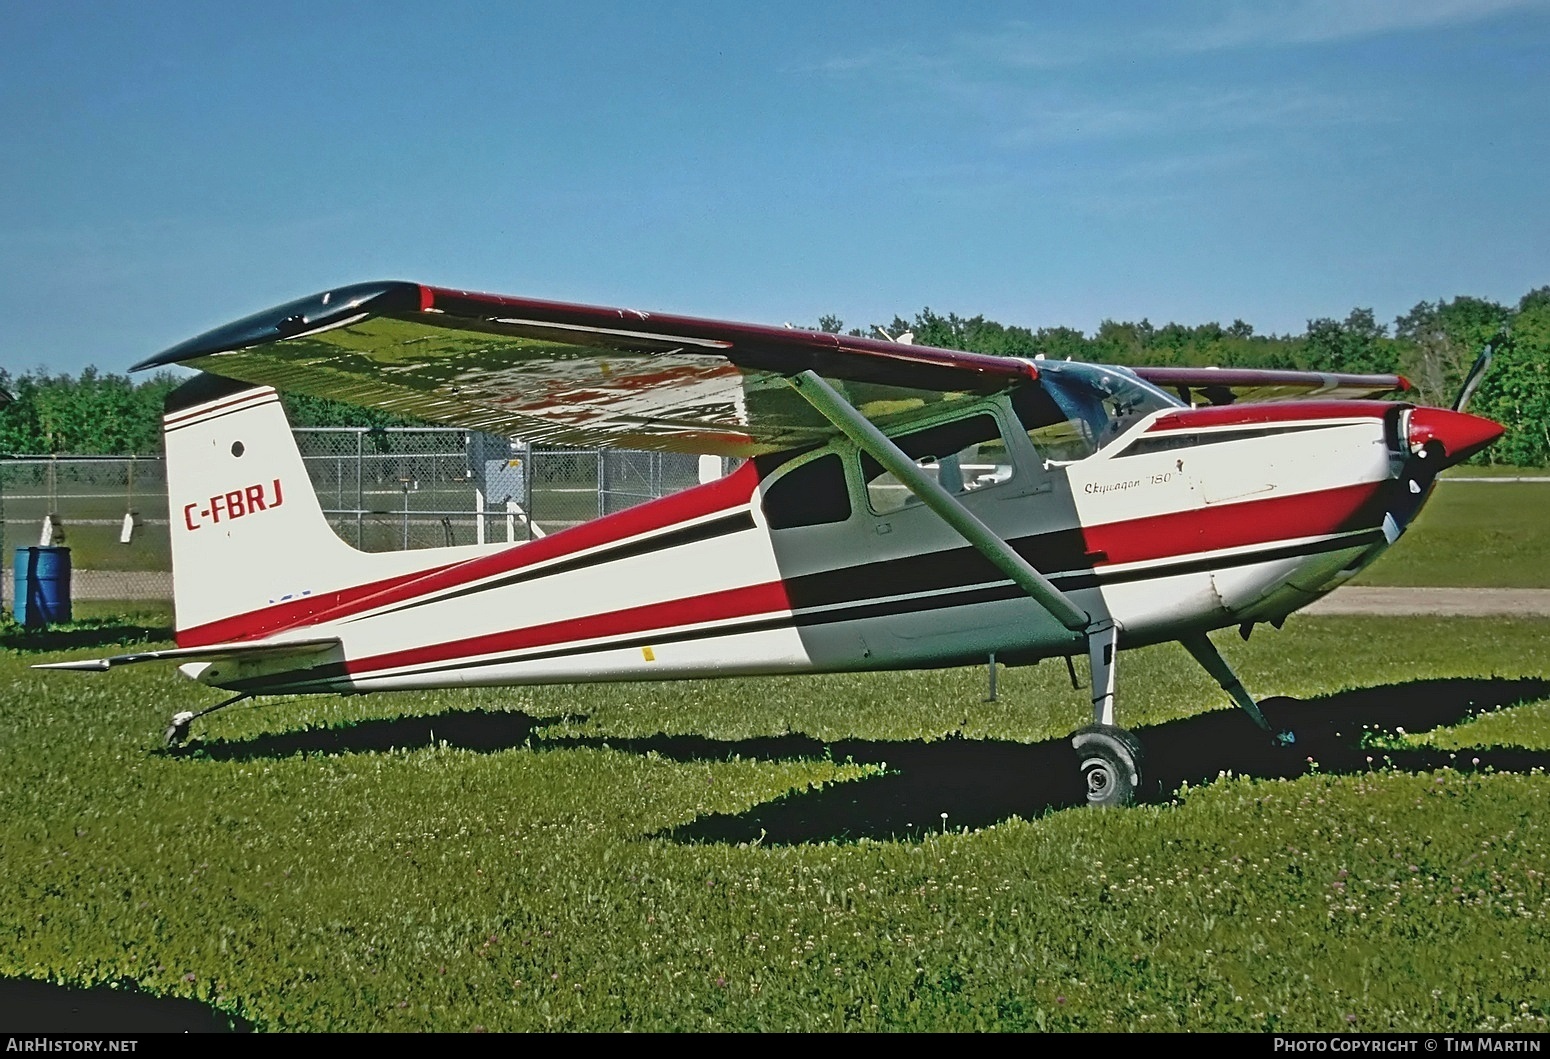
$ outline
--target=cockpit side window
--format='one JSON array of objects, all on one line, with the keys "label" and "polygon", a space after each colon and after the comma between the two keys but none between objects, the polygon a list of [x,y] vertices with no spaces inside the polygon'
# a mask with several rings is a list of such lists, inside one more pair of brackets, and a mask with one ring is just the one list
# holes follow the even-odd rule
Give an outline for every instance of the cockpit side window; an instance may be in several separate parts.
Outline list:
[{"label": "cockpit side window", "polygon": [[1013,393],[1012,404],[1034,447],[1046,461],[1061,463],[1087,458],[1126,432],[1135,422],[1159,409],[1178,406],[1180,402],[1129,373],[1087,365],[1061,363],[1041,369],[1040,384],[1023,386]]},{"label": "cockpit side window", "polygon": [[762,504],[769,526],[774,530],[841,522],[849,518],[852,510],[841,457],[834,453],[828,453],[794,468],[778,478],[765,489]]},{"label": "cockpit side window", "polygon": [[1098,435],[1089,419],[1068,413],[1050,395],[1043,385],[1020,387],[1012,396],[1013,409],[1039,455],[1046,460],[1061,462],[1080,460],[1096,452]]},{"label": "cockpit side window", "polygon": [[[965,494],[1012,478],[1013,468],[996,417],[986,412],[894,438],[894,443],[951,494]],[[914,494],[890,472],[885,471],[873,457],[863,451],[861,455],[862,478],[866,481],[869,504],[877,514],[888,514],[899,510],[915,500]]]}]

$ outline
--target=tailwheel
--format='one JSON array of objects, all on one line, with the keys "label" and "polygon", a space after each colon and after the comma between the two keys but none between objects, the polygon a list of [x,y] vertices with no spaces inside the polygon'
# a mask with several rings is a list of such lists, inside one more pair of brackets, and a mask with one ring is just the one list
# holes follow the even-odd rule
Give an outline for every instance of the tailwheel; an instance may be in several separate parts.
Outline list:
[{"label": "tailwheel", "polygon": [[1088,805],[1096,807],[1124,806],[1132,804],[1141,785],[1141,768],[1144,756],[1141,745],[1132,733],[1112,725],[1092,725],[1073,734],[1072,743],[1077,752]]},{"label": "tailwheel", "polygon": [[249,698],[250,692],[242,692],[229,699],[223,701],[198,712],[188,711],[181,711],[175,714],[165,732],[165,744],[170,749],[175,749],[185,743],[189,737],[192,721]]},{"label": "tailwheel", "polygon": [[165,733],[165,745],[169,748],[175,748],[186,742],[189,736],[191,724],[197,715],[191,711],[181,711],[174,715]]}]

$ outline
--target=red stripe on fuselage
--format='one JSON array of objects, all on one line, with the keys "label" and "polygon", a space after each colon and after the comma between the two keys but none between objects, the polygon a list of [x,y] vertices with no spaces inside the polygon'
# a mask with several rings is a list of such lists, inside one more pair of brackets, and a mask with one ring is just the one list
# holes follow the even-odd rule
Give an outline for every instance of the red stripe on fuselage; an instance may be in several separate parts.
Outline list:
[{"label": "red stripe on fuselage", "polygon": [[655,632],[696,624],[720,622],[791,610],[783,581],[776,581],[577,618],[558,621],[346,661],[345,670],[352,675],[548,646]]},{"label": "red stripe on fuselage", "polygon": [[181,648],[260,638],[291,628],[341,619],[367,610],[415,598],[634,537],[747,504],[758,483],[757,471],[750,461],[725,478],[622,511],[495,553],[333,591],[322,592],[178,631],[175,638]]},{"label": "red stripe on fuselage", "polygon": [[1162,415],[1147,428],[1147,433],[1208,428],[1278,424],[1294,424],[1304,421],[1321,421],[1335,419],[1382,419],[1387,411],[1397,406],[1387,403],[1358,400],[1303,400],[1294,402],[1215,406],[1174,411]]},{"label": "red stripe on fuselage", "polygon": [[[1090,547],[1108,552],[1109,558],[1099,568],[1119,563],[1184,557],[1205,552],[1371,527],[1376,509],[1372,503],[1385,483],[1373,482],[1287,497],[1259,500],[1107,524],[1087,531]],[[691,597],[419,647],[346,662],[346,671],[355,676],[414,666],[593,640],[645,634],[691,625],[729,621],[793,609],[783,580]]]},{"label": "red stripe on fuselage", "polygon": [[1088,550],[1105,555],[1098,568],[1118,564],[1178,557],[1185,555],[1370,528],[1381,521],[1381,507],[1375,504],[1386,482],[1371,482],[1300,494],[1212,505],[1190,510],[1115,522],[1083,529]]}]

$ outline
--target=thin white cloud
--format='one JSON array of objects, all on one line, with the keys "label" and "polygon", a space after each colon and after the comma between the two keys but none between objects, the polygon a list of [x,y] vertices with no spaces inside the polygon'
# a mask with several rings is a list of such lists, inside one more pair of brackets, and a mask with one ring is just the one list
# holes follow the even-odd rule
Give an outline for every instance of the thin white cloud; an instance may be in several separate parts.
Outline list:
[{"label": "thin white cloud", "polygon": [[1301,0],[1292,4],[1234,3],[1219,18],[1187,29],[1172,29],[1156,34],[1156,42],[1177,51],[1190,52],[1250,47],[1318,44],[1464,25],[1488,19],[1507,12],[1550,8],[1543,0],[1324,0]]},{"label": "thin white cloud", "polygon": [[1162,21],[1138,19],[1126,26],[1081,31],[1025,20],[1012,20],[989,30],[968,31],[922,46],[903,44],[873,47],[850,55],[833,56],[817,65],[830,74],[887,73],[911,77],[971,68],[983,72],[1068,68],[1129,55],[1163,55],[1322,44],[1467,25],[1512,12],[1550,12],[1550,0],[1288,0],[1270,5],[1256,0],[1231,0],[1208,9],[1207,16],[1187,19],[1168,16]]},{"label": "thin white cloud", "polygon": [[[1168,9],[1161,16],[1131,19],[1120,33],[1109,18],[1102,25],[1026,20],[1001,24],[993,30],[965,31],[941,42],[881,42],[870,49],[821,61],[817,69],[837,77],[887,85],[912,106],[979,118],[988,138],[1012,148],[1041,144],[1300,128],[1391,120],[1405,108],[1366,86],[1360,99],[1321,85],[1286,80],[1279,84],[1211,83],[1211,78],[1181,85],[1175,76],[1190,55],[1319,45],[1470,24],[1514,12],[1550,11],[1550,0],[1294,0],[1278,4],[1225,0],[1208,8]],[[1093,81],[1092,72],[1112,68],[1126,73]],[[1160,69],[1135,63],[1138,57],[1164,60]]]},{"label": "thin white cloud", "polygon": [[1022,101],[1020,118],[1006,134],[1011,141],[1028,143],[1120,138],[1202,136],[1245,131],[1263,127],[1279,128],[1328,126],[1358,120],[1368,122],[1381,117],[1385,108],[1370,98],[1357,109],[1349,97],[1294,86],[1289,88],[1265,89],[1232,88],[1214,89],[1193,88],[1114,99],[1069,101],[1047,92]]}]

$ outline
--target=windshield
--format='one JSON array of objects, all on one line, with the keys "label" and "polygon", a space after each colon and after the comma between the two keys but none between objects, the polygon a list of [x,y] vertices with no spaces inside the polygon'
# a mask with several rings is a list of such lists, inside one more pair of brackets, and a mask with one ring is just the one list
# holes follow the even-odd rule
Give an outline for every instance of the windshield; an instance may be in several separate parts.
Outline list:
[{"label": "windshield", "polygon": [[1082,459],[1096,452],[1127,431],[1133,423],[1159,409],[1182,406],[1182,402],[1122,368],[1075,363],[1039,361],[1040,387],[1024,387],[1014,398],[1013,405],[1034,446],[1047,461],[1062,463]]}]

